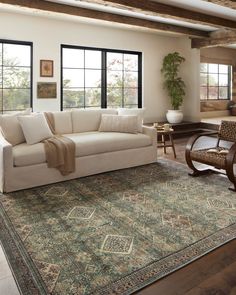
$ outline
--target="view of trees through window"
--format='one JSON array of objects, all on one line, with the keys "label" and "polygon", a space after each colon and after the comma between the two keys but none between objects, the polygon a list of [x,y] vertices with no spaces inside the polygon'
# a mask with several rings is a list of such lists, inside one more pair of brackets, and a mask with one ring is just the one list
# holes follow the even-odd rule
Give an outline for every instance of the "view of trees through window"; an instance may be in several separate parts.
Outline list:
[{"label": "view of trees through window", "polygon": [[2,113],[26,109],[31,106],[32,87],[31,74],[32,69],[31,66],[31,55],[32,43],[25,43],[21,42],[19,43],[7,41],[0,41],[0,109]]},{"label": "view of trees through window", "polygon": [[210,99],[214,100],[219,99],[230,99],[231,93],[231,75],[232,67],[228,65],[220,64],[201,63],[200,72],[200,96],[201,100],[205,100]]},{"label": "view of trees through window", "polygon": [[123,107],[141,107],[141,53],[115,51],[111,50],[74,47],[63,45],[62,48],[62,103],[63,109],[68,108],[106,107],[110,108]]}]

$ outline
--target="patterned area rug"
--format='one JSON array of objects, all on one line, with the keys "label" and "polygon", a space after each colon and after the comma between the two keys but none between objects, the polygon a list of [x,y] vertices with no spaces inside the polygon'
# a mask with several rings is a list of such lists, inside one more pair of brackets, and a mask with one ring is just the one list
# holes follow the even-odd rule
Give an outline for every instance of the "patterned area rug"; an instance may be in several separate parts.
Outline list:
[{"label": "patterned area rug", "polygon": [[193,178],[189,177],[185,166],[166,160],[160,160],[158,163],[129,169],[112,172],[28,190],[7,194],[0,196],[0,238],[9,261],[13,267],[14,275],[23,294],[52,294],[56,295],[103,294],[130,294],[200,257],[236,237],[236,194],[227,190],[229,184],[226,178],[215,175]]}]

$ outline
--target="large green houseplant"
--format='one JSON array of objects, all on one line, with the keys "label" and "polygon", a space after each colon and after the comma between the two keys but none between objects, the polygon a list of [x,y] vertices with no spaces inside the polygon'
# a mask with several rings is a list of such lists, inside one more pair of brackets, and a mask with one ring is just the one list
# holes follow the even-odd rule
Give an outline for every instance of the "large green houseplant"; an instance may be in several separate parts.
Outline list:
[{"label": "large green houseplant", "polygon": [[167,91],[169,97],[170,97],[173,110],[168,110],[167,115],[167,120],[171,123],[179,123],[181,122],[183,118],[183,114],[182,113],[179,109],[183,102],[183,101],[185,94],[185,84],[181,77],[179,77],[179,72],[180,66],[185,60],[185,58],[181,56],[178,52],[173,52],[175,53],[170,53],[164,57],[161,72],[163,74],[164,78],[164,87]]}]

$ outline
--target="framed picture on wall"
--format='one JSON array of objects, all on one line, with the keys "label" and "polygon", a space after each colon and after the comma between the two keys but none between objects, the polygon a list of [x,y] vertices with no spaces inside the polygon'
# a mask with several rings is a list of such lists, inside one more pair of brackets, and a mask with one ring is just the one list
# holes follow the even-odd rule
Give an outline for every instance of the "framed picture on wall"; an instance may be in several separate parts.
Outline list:
[{"label": "framed picture on wall", "polygon": [[53,77],[53,60],[40,60],[40,77]]},{"label": "framed picture on wall", "polygon": [[55,82],[38,82],[37,85],[37,98],[40,99],[48,99],[57,98],[57,83]]}]

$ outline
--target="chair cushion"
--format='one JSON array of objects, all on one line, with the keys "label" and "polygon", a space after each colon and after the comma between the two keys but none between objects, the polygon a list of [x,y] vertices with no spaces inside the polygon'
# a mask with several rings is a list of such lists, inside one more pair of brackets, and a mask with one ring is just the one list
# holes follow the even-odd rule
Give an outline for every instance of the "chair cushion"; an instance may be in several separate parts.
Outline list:
[{"label": "chair cushion", "polygon": [[[144,134],[114,133],[116,132],[85,132],[87,133],[70,134],[64,135],[71,139],[75,142],[76,146],[76,157],[80,157],[85,156],[96,154],[116,151],[143,147],[148,146],[152,144],[152,139],[148,136]],[[47,162],[46,161],[44,147],[43,143],[39,143],[32,145],[28,145],[24,143],[13,147],[13,157],[15,166],[25,166],[43,163]]]},{"label": "chair cushion", "polygon": [[87,132],[92,131],[97,131],[99,127],[101,119],[101,114],[112,114],[116,115],[118,111],[111,109],[95,109],[91,110],[85,109],[78,109],[76,110],[72,110],[72,119],[73,133]]},{"label": "chair cushion", "polygon": [[[208,164],[220,169],[225,169],[225,165],[226,153],[221,153],[209,152],[209,149],[202,149],[200,150],[194,150],[190,152],[191,159],[194,161],[200,162],[201,163]],[[217,149],[218,151],[225,150],[226,150],[226,148],[218,147]]]}]

